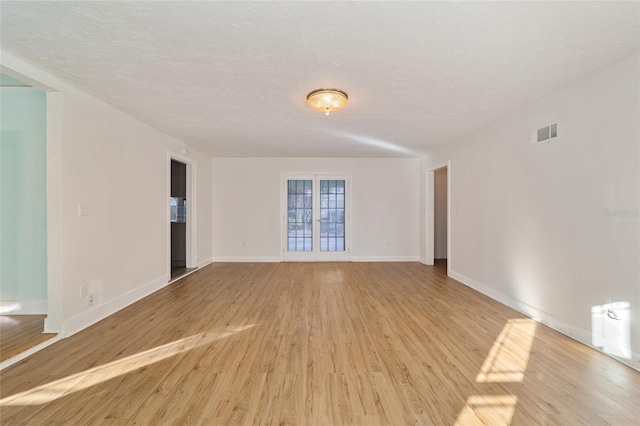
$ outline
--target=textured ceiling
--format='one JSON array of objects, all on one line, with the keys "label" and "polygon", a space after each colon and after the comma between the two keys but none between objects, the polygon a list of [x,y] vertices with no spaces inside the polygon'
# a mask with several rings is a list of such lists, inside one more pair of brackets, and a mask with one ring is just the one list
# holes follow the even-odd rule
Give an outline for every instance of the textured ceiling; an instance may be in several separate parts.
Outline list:
[{"label": "textured ceiling", "polygon": [[[148,2],[1,2],[1,44],[3,49],[125,111],[156,128],[214,156],[378,157],[416,155],[425,151],[429,144],[449,142],[571,81],[639,49],[639,2]],[[327,117],[306,107],[305,94],[320,87],[337,87],[349,93],[349,106]]]}]

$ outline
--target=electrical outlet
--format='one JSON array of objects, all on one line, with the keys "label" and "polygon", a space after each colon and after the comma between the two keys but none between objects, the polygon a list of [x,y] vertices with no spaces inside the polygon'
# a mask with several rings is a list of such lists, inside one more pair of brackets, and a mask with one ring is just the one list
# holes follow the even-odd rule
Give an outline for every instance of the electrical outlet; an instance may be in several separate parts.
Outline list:
[{"label": "electrical outlet", "polygon": [[86,297],[88,293],[88,289],[86,285],[84,285],[80,287],[80,296],[81,298]]}]

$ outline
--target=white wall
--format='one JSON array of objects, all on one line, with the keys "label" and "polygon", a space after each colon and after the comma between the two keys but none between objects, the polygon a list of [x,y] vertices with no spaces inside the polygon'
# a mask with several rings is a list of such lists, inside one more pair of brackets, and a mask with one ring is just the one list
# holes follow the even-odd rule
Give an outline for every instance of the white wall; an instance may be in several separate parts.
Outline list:
[{"label": "white wall", "polygon": [[213,198],[214,208],[213,253],[216,260],[237,261],[248,260],[279,261],[281,257],[281,221],[280,210],[281,172],[349,173],[352,177],[352,231],[351,260],[418,260],[419,222],[419,184],[418,159],[326,159],[264,158],[258,159],[220,158],[213,160]]},{"label": "white wall", "polygon": [[[640,353],[639,192],[640,147],[639,58],[637,53],[570,84],[528,106],[522,108],[444,148],[440,147],[422,161],[427,165],[450,160],[451,232],[451,255],[449,262],[452,276],[549,324],[586,343],[591,343],[591,307],[616,300],[631,302],[631,328],[632,350]],[[546,144],[529,143],[529,131],[558,120],[559,140]],[[637,360],[628,362],[638,368]]]},{"label": "white wall", "polygon": [[434,259],[447,259],[447,167],[434,171]]},{"label": "white wall", "polygon": [[[23,80],[39,85],[48,90],[59,109],[48,111],[53,121],[48,141],[49,161],[48,192],[54,194],[55,209],[49,208],[49,226],[51,232],[60,233],[50,240],[49,255],[55,258],[58,274],[49,278],[58,282],[59,306],[50,311],[49,328],[61,328],[64,335],[68,335],[106,316],[165,285],[169,278],[168,184],[169,180],[168,151],[181,154],[185,145],[109,105],[3,52],[1,64],[11,72],[21,74]],[[197,219],[197,263],[204,264],[211,260],[211,163],[209,157],[190,148],[188,157],[196,163]],[[87,285],[95,300],[94,307],[88,307],[88,298],[80,298],[81,285]],[[88,204],[88,216],[78,216],[79,202]]]}]

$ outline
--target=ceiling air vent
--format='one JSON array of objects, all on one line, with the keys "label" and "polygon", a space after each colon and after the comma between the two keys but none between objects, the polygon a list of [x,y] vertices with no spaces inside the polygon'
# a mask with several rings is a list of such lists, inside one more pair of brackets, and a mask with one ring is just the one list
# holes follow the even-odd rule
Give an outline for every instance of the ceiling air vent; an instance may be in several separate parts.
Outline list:
[{"label": "ceiling air vent", "polygon": [[530,139],[532,143],[550,142],[558,137],[558,127],[557,122],[549,125],[545,126],[531,132]]}]

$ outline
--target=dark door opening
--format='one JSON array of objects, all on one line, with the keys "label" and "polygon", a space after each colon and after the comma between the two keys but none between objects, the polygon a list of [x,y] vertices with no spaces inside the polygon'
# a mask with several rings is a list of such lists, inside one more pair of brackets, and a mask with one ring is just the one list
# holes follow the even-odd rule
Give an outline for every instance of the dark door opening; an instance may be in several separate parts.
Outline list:
[{"label": "dark door opening", "polygon": [[171,280],[187,272],[186,247],[186,236],[187,222],[186,205],[187,183],[187,168],[186,164],[171,159],[171,195],[170,193],[171,223],[170,243],[171,249]]}]

